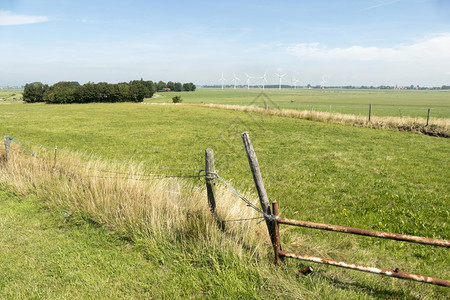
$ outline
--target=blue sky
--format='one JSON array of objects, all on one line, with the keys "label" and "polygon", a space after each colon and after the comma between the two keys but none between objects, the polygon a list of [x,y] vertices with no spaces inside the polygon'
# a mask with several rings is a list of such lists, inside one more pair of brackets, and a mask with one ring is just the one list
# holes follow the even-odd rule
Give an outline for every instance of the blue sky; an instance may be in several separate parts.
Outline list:
[{"label": "blue sky", "polygon": [[[112,83],[137,79],[190,82],[198,84],[219,84],[222,72],[230,84],[234,72],[242,85],[246,82],[246,74],[260,78],[266,71],[268,84],[279,83],[275,73],[286,73],[282,83],[292,84],[295,77],[300,85],[316,85],[325,80],[327,85],[403,85],[438,86],[450,83],[450,0],[406,0],[264,1],[207,1],[81,0],[0,0],[0,85],[21,85],[28,82],[39,81],[50,84],[65,80],[77,81],[81,83],[105,81]],[[250,83],[255,84],[262,80],[254,78]]]}]

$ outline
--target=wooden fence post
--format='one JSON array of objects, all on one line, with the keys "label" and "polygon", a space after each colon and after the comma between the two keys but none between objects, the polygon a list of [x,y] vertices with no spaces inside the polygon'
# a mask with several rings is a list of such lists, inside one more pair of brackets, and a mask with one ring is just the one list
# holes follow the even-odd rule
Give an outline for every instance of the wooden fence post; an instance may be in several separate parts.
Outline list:
[{"label": "wooden fence post", "polygon": [[[249,163],[257,190],[260,202],[263,212],[267,215],[271,215],[271,211],[268,198],[266,192],[260,171],[258,161],[253,147],[248,132],[245,132],[241,134],[247,154],[248,159]],[[273,231],[272,222],[266,218],[265,220],[272,241],[273,243],[274,236]]]},{"label": "wooden fence post", "polygon": [[5,136],[4,139],[5,150],[6,156],[6,161],[10,160],[9,159],[10,147],[11,142],[11,138],[9,136]]},{"label": "wooden fence post", "polygon": [[429,124],[430,113],[430,109],[429,107],[427,115],[427,119],[426,126],[430,125]]},{"label": "wooden fence post", "polygon": [[209,206],[212,214],[214,215],[215,213],[216,208],[215,193],[216,188],[215,187],[216,183],[215,182],[215,176],[210,174],[215,172],[214,158],[214,154],[213,150],[209,148],[205,150],[205,169],[207,194]]},{"label": "wooden fence post", "polygon": [[372,104],[370,104],[369,107],[369,117],[368,122],[370,123],[371,122],[372,108]]}]

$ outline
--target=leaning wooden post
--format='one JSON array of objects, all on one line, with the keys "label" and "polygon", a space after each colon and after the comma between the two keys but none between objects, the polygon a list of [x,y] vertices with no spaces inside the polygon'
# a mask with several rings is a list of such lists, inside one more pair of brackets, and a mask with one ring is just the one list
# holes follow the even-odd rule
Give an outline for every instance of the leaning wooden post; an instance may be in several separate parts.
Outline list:
[{"label": "leaning wooden post", "polygon": [[212,214],[214,215],[215,213],[216,208],[215,193],[215,177],[214,175],[215,171],[214,158],[214,154],[213,150],[209,148],[205,150],[205,169],[207,194],[209,206]]},{"label": "leaning wooden post", "polygon": [[274,220],[272,221],[273,225],[273,230],[274,236],[273,241],[273,245],[275,257],[275,263],[278,264],[280,263],[280,256],[279,254],[281,249],[280,244],[279,229],[279,225],[277,219],[279,213],[278,210],[278,203],[273,201],[272,206]]},{"label": "leaning wooden post", "polygon": [[10,160],[9,159],[10,147],[11,142],[11,138],[9,136],[5,136],[4,139],[5,150],[6,156],[6,161]]},{"label": "leaning wooden post", "polygon": [[[249,163],[257,190],[260,202],[263,212],[267,215],[271,215],[271,211],[267,195],[262,178],[260,171],[259,166],[256,155],[249,136],[249,132],[245,132],[241,134],[247,154],[248,159]],[[274,237],[272,223],[269,219],[265,218],[266,223],[272,242]]]},{"label": "leaning wooden post", "polygon": [[372,108],[372,104],[370,104],[369,107],[369,117],[368,122],[370,123],[371,122]]},{"label": "leaning wooden post", "polygon": [[427,119],[426,126],[430,125],[429,124],[430,113],[430,109],[429,107],[427,115]]}]

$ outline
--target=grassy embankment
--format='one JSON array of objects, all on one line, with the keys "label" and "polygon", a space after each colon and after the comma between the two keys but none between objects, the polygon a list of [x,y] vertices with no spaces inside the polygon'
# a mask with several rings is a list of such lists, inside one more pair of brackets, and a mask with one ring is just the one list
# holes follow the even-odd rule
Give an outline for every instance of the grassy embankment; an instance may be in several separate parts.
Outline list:
[{"label": "grassy embankment", "polygon": [[[203,150],[210,147],[216,151],[216,167],[221,176],[230,180],[241,190],[248,190],[253,186],[240,136],[241,131],[249,130],[257,153],[270,199],[279,201],[283,216],[329,223],[448,239],[449,169],[449,140],[397,132],[340,126],[245,112],[237,112],[198,107],[131,104],[52,106],[38,105],[11,105],[1,107],[1,134],[102,157],[113,160],[143,162],[140,171],[171,175],[168,169],[154,167],[198,169],[203,167]],[[35,193],[56,216],[51,221],[77,231],[77,224],[86,224],[84,220],[107,226],[129,239],[132,254],[145,256],[148,263],[156,269],[155,277],[137,278],[141,271],[139,267],[121,266],[133,273],[119,290],[140,291],[137,297],[145,295],[235,297],[336,298],[445,298],[449,293],[442,288],[321,266],[316,267],[317,272],[309,277],[296,276],[296,269],[304,264],[292,261],[274,271],[270,263],[270,245],[251,242],[251,247],[238,247],[240,239],[223,239],[219,233],[213,243],[200,233],[206,228],[215,231],[209,222],[204,203],[201,209],[193,208],[198,219],[188,243],[183,242],[184,233],[175,230],[175,235],[154,235],[150,229],[143,230],[146,221],[135,227],[120,222],[124,207],[117,207],[117,202],[124,196],[106,196],[108,205],[86,205],[99,198],[95,194],[71,193],[75,189],[61,177],[52,172],[48,182],[22,189],[13,186],[21,180],[4,180],[3,189],[20,191],[19,199]],[[448,278],[448,253],[443,249],[305,230],[283,229],[283,243],[287,249],[383,267]],[[86,278],[76,267],[78,257],[71,257],[71,265],[79,276],[79,297],[87,295],[92,281],[99,285],[99,295],[103,295],[101,277]],[[37,252],[30,252],[30,263],[35,263],[50,274],[58,271],[59,260],[53,265],[38,263]],[[194,181],[185,183],[189,188],[180,189],[181,200],[194,199],[191,195],[199,192]],[[69,271],[63,267],[66,272],[61,273],[56,284],[69,284]],[[20,263],[10,259],[12,273],[20,278]],[[44,289],[43,293],[51,293],[53,287],[31,274]],[[84,174],[87,186],[80,187],[85,192],[93,184]],[[10,287],[9,294],[17,296],[20,290]],[[72,203],[86,198],[90,199],[85,205]],[[32,284],[27,286],[30,295],[36,295]],[[71,219],[61,217],[70,208]],[[251,228],[260,228],[263,224],[250,223]],[[99,229],[99,237],[108,233],[103,229]],[[52,153],[41,154],[51,161]],[[127,241],[117,241],[119,249]],[[110,273],[117,274],[115,267],[111,267]],[[115,184],[116,192],[124,190]],[[31,149],[36,145],[23,143]],[[89,171],[84,167],[76,172]],[[274,278],[274,286],[267,283]]]}]

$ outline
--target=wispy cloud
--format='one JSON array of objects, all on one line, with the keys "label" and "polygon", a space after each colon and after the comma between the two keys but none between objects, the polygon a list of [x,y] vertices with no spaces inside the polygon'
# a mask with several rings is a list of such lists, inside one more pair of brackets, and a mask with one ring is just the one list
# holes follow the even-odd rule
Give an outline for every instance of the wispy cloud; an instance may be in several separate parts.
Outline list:
[{"label": "wispy cloud", "polygon": [[76,23],[77,22],[85,24],[93,24],[98,23],[94,20],[82,19],[76,19]]},{"label": "wispy cloud", "polygon": [[362,11],[372,10],[373,9],[377,8],[394,4],[400,1],[401,0],[391,0],[389,1],[382,1],[376,4],[362,9]]},{"label": "wispy cloud", "polygon": [[49,21],[49,18],[45,16],[37,16],[23,15],[15,14],[9,11],[6,11],[0,10],[0,26],[6,26],[21,25],[37,23]]},{"label": "wispy cloud", "polygon": [[437,60],[448,61],[450,58],[450,33],[446,33],[435,36],[416,43],[407,45],[403,44],[390,47],[367,47],[356,45],[345,48],[330,48],[319,43],[303,43],[292,45],[287,47],[287,52],[302,59],[313,60],[340,60],[363,61],[375,61],[398,62],[414,61],[418,60],[422,61]]}]

